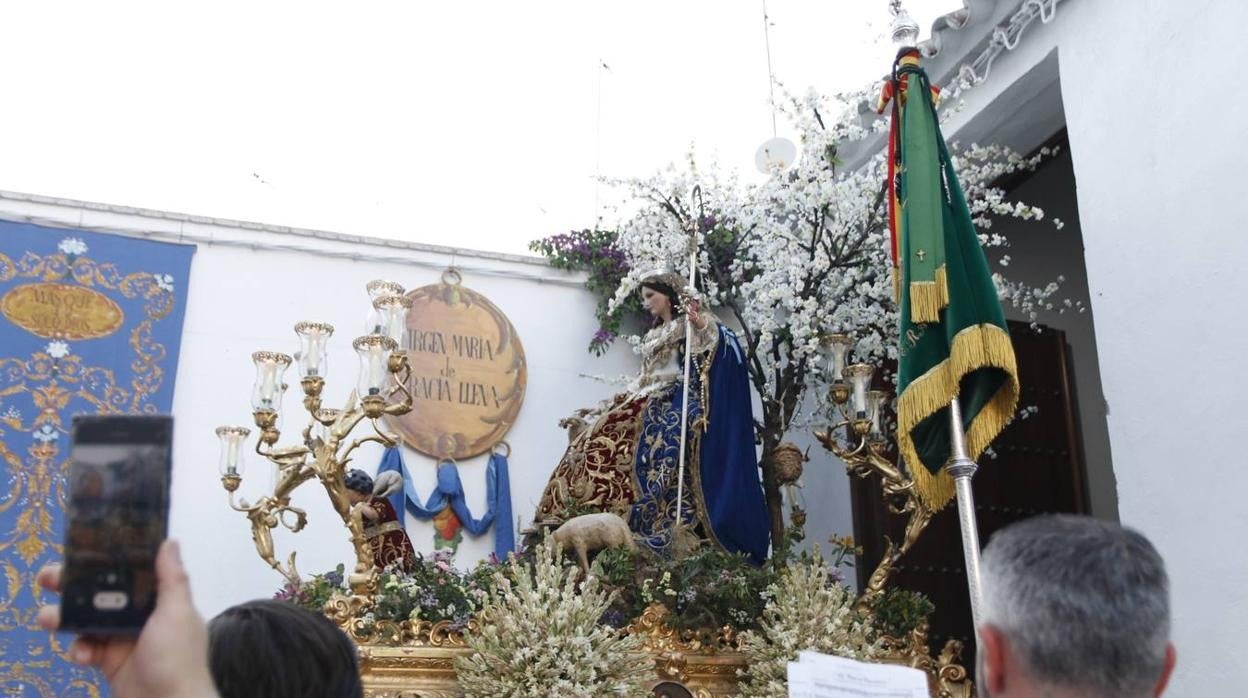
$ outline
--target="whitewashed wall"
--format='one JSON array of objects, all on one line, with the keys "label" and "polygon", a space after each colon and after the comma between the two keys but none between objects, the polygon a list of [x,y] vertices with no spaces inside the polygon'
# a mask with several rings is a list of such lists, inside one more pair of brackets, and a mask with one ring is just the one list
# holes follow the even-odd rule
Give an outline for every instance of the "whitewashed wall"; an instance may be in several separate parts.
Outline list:
[{"label": "whitewashed wall", "polygon": [[1210,0],[1183,2],[1074,2],[1059,53],[1092,296],[1122,520],[1145,531],[1164,554],[1172,578],[1179,665],[1170,696],[1231,695],[1248,685],[1248,565],[1238,538],[1248,531],[1248,510],[1241,495],[1248,486],[1243,460],[1246,333],[1242,323],[1248,280],[1243,271],[1248,245],[1237,210],[1243,198],[1242,172],[1248,121],[1242,114],[1248,103],[1233,69],[1247,58],[1241,30],[1248,24],[1248,4]]},{"label": "whitewashed wall", "polygon": [[1156,0],[1066,0],[1051,25],[1029,27],[1017,49],[998,58],[987,83],[966,94],[967,108],[949,127],[970,139],[978,136],[974,121],[1044,121],[1028,91],[1009,93],[1049,57],[1060,70],[1060,96],[1069,133],[1092,312],[1121,522],[1144,532],[1159,548],[1170,571],[1178,666],[1168,696],[1237,695],[1247,683],[1248,567],[1238,538],[1248,529],[1248,508],[1242,504],[1248,476],[1243,464],[1243,397],[1248,384],[1241,367],[1248,350],[1248,332],[1241,326],[1248,279],[1242,272],[1248,249],[1236,207],[1243,196],[1241,166],[1248,129],[1245,98],[1233,70],[1248,57],[1240,34],[1248,22],[1248,4],[1207,0],[1179,3]]}]

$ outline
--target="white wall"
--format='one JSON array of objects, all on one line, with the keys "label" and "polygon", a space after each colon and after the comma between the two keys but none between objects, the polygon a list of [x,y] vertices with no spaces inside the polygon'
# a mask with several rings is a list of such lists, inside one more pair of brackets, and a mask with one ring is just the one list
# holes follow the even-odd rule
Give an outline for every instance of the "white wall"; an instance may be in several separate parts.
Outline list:
[{"label": "white wall", "polygon": [[[1046,220],[1042,222],[1024,222],[1009,218],[997,220],[991,230],[1010,239],[1010,247],[988,250],[989,262],[1012,280],[1042,287],[1061,276],[1065,279],[1057,298],[1087,302],[1090,297],[1076,198],[1071,156],[1068,150],[1052,159],[1010,193],[1012,197],[1045,210]],[[1108,520],[1118,520],[1117,491],[1110,450],[1105,399],[1102,388],[1094,327],[1094,312],[1065,309],[1059,301],[1053,310],[1039,310],[1037,320],[1040,324],[1064,331],[1069,345],[1086,474],[1086,483],[1091,515]],[[1008,306],[1005,313],[1009,319],[1024,321],[1029,319],[1020,311]],[[1059,232],[1049,221],[1055,217],[1066,223]],[[1007,253],[1011,259],[1008,267],[1001,267],[998,262]]]},{"label": "white wall", "polygon": [[1242,496],[1248,482],[1243,460],[1245,378],[1241,366],[1248,353],[1248,334],[1242,326],[1248,279],[1243,273],[1248,246],[1237,211],[1243,199],[1243,159],[1248,138],[1247,100],[1237,70],[1247,56],[1241,30],[1248,25],[1248,4],[1210,0],[1182,2],[1104,0],[1070,3],[1059,56],[1085,246],[1122,521],[1143,531],[1161,549],[1171,574],[1179,664],[1171,696],[1229,695],[1247,686],[1248,568],[1238,539],[1248,528],[1248,511]]},{"label": "white wall", "polygon": [[[824,447],[814,436],[814,432],[828,430],[828,420],[823,417],[813,418],[807,417],[815,407],[815,398],[810,392],[803,399],[800,418],[810,422],[806,425],[792,428],[786,439],[808,454],[809,460],[804,466],[803,475],[796,490],[798,503],[807,511],[806,538],[798,548],[811,550],[818,546],[826,556],[829,550],[828,537],[833,536],[854,536],[854,526],[851,481],[843,463]],[[843,570],[843,581],[851,587],[857,588],[857,574],[848,567]],[[785,494],[785,514],[787,523],[789,517],[791,502],[786,487]]]},{"label": "white wall", "polygon": [[[1230,695],[1248,682],[1244,628],[1248,626],[1248,568],[1236,538],[1248,529],[1248,508],[1241,503],[1248,476],[1242,464],[1243,394],[1248,383],[1239,367],[1248,352],[1248,333],[1240,325],[1248,284],[1241,267],[1248,256],[1248,239],[1238,228],[1237,207],[1242,197],[1242,161],[1248,128],[1245,97],[1236,71],[1246,57],[1241,28],[1248,25],[1248,5],[1239,2],[1138,0],[1069,0],[1060,4],[1053,24],[1029,27],[1017,49],[998,58],[987,83],[966,94],[967,109],[951,123],[952,131],[966,125],[1055,50],[1072,155],[1089,288],[1121,521],[1144,532],[1161,550],[1172,578],[1173,630],[1180,661],[1168,696]],[[1029,118],[1025,109],[1008,118]]]}]

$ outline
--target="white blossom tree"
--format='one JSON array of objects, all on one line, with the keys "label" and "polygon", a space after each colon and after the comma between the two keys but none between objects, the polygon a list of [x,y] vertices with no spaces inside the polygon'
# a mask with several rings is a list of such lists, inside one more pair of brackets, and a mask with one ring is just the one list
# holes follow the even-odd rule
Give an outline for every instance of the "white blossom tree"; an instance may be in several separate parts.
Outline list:
[{"label": "white blossom tree", "polygon": [[[652,177],[611,181],[629,191],[635,201],[630,214],[618,224],[612,255],[622,251],[629,269],[610,304],[615,309],[630,298],[645,272],[657,266],[686,270],[690,230],[697,237],[699,288],[723,320],[736,327],[747,347],[750,379],[762,402],[762,415],[756,415],[756,436],[762,447],[761,466],[773,540],[780,543],[783,533],[782,498],[771,457],[789,429],[801,423],[799,412],[805,391],[825,385],[828,378],[820,358],[821,336],[837,330],[857,336],[856,356],[864,362],[896,357],[897,308],[893,296],[884,185],[887,155],[881,151],[855,169],[843,168],[836,155],[846,143],[861,140],[887,127],[882,119],[869,128],[859,124],[857,106],[868,97],[866,92],[828,98],[812,93],[803,98],[789,98],[782,110],[799,132],[801,157],[790,170],[776,172],[761,184],[745,184],[712,168],[702,168],[691,155],[684,168],[670,167]],[[1028,159],[1000,147],[954,146],[955,163],[984,246],[1004,246],[1008,240],[990,232],[995,216],[1041,222],[1044,211],[1020,202],[1010,202],[996,182],[1006,175],[1033,168],[1050,153],[1047,149]],[[997,278],[1001,296],[1034,318],[1036,310],[1050,304],[1061,278],[1039,290]],[[838,109],[846,116],[830,124],[822,117]],[[827,391],[816,390],[821,407]]]}]

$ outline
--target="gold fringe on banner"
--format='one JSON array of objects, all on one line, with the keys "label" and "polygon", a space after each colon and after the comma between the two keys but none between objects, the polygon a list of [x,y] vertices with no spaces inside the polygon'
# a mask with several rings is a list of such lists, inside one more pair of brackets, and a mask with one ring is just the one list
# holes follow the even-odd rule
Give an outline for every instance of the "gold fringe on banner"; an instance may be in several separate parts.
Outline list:
[{"label": "gold fringe on banner", "polygon": [[917,323],[934,323],[939,322],[939,312],[948,306],[949,298],[946,267],[942,265],[936,269],[934,281],[911,281],[910,286],[910,307],[911,321]]},{"label": "gold fringe on banner", "polygon": [[1020,391],[1015,357],[1008,333],[999,327],[988,323],[966,327],[954,336],[949,357],[910,383],[898,399],[898,445],[915,485],[916,492],[925,503],[935,511],[942,509],[955,495],[953,479],[943,467],[936,475],[928,470],[919,457],[910,432],[919,422],[947,407],[952,399],[958,395],[962,378],[975,370],[992,367],[1003,370],[1008,377],[997,392],[973,419],[966,433],[967,454],[974,460],[1013,418]]}]

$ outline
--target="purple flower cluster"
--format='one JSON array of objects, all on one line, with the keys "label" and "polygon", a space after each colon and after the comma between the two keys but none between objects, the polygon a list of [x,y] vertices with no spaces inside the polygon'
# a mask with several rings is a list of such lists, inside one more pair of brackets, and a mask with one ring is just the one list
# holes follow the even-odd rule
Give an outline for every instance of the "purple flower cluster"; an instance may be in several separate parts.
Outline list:
[{"label": "purple flower cluster", "polygon": [[614,232],[585,229],[556,235],[537,241],[531,245],[532,249],[541,252],[551,259],[570,267],[586,268],[605,275],[614,276],[621,276],[627,272],[629,268],[624,252],[616,246],[616,236]]},{"label": "purple flower cluster", "polygon": [[623,628],[627,623],[627,619],[621,611],[613,609],[609,609],[602,614],[598,622],[601,625],[605,625],[617,629]]},{"label": "purple flower cluster", "polygon": [[282,589],[275,593],[273,598],[276,600],[299,602],[300,591],[288,582]]},{"label": "purple flower cluster", "polygon": [[586,288],[598,297],[596,314],[601,327],[591,340],[588,350],[597,355],[605,353],[618,335],[621,318],[628,313],[641,313],[639,299],[618,308],[611,310],[611,300],[631,267],[624,251],[617,245],[618,237],[615,231],[586,229],[571,231],[531,242],[530,249],[543,255],[554,268],[587,271]]},{"label": "purple flower cluster", "polygon": [[319,612],[334,593],[345,590],[343,582],[345,577],[344,566],[340,565],[336,569],[323,574],[314,575],[299,586],[287,583],[272,597],[277,600],[295,604],[311,610]]},{"label": "purple flower cluster", "polygon": [[419,599],[419,604],[422,609],[431,610],[438,608],[438,599],[433,588],[427,587],[422,589]]},{"label": "purple flower cluster", "polygon": [[630,267],[623,251],[613,245],[598,250],[599,263],[604,266],[607,273],[616,276],[622,276],[627,273]]}]

